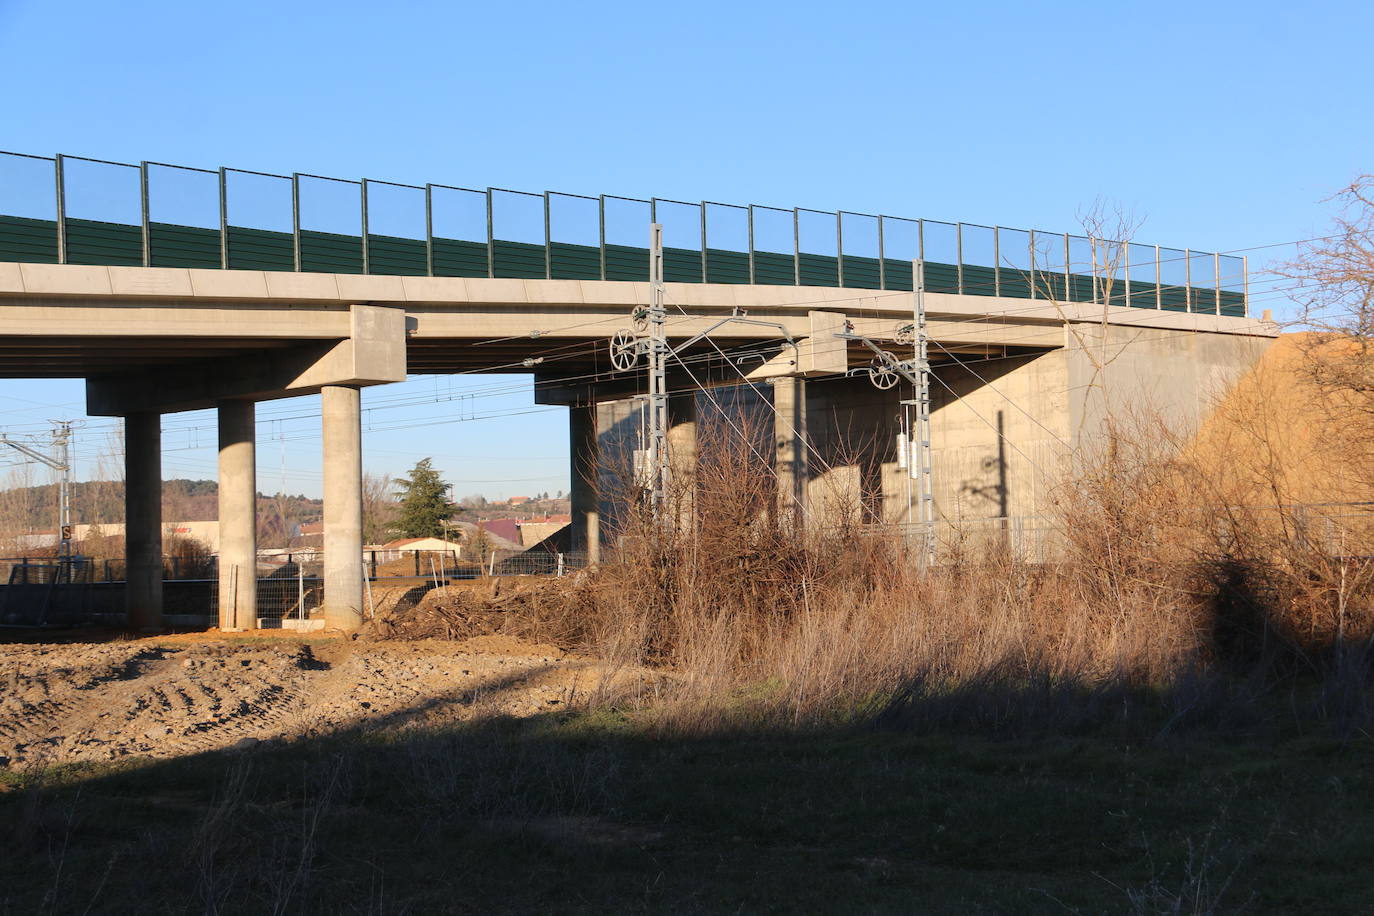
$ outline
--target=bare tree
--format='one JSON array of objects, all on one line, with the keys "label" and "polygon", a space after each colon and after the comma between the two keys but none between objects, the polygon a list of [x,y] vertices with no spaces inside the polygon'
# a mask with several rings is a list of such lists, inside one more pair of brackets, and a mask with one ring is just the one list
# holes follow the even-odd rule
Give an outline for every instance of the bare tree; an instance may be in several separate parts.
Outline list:
[{"label": "bare tree", "polygon": [[364,540],[370,544],[384,543],[390,536],[396,519],[397,507],[393,492],[393,483],[389,475],[368,472],[363,475],[363,498]]}]

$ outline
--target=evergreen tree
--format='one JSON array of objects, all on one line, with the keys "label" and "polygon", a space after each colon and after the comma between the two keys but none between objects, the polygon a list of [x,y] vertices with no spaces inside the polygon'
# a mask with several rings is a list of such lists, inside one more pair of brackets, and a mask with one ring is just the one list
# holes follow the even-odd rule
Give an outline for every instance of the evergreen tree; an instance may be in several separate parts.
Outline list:
[{"label": "evergreen tree", "polygon": [[451,515],[453,508],[446,497],[448,486],[432,467],[430,458],[425,458],[417,463],[407,476],[398,481],[396,494],[399,501],[399,512],[394,527],[402,537],[442,537],[444,533],[444,523]]}]

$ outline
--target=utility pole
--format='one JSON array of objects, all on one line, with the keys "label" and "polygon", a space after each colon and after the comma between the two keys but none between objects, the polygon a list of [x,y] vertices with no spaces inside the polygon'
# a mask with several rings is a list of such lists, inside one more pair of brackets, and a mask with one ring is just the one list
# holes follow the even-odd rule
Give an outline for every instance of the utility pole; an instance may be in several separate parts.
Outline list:
[{"label": "utility pole", "polygon": [[59,472],[59,538],[62,557],[70,557],[72,529],[70,506],[70,486],[71,470],[69,445],[72,428],[72,421],[54,421],[52,455],[46,454],[26,444],[0,433],[0,444],[8,445],[28,457]]},{"label": "utility pole", "polygon": [[908,474],[915,481],[919,523],[923,540],[921,557],[926,569],[933,568],[936,556],[935,523],[931,450],[932,438],[930,426],[931,398],[928,334],[924,296],[924,262],[919,258],[913,262],[913,322],[897,329],[894,338],[901,344],[913,344],[913,358],[901,361],[892,351],[885,350],[869,337],[856,333],[854,323],[846,320],[844,332],[834,335],[840,339],[858,341],[875,354],[867,373],[873,385],[882,390],[890,389],[904,379],[913,385],[913,398],[900,402],[904,407],[915,412],[909,437],[903,446],[909,449]]},{"label": "utility pole", "polygon": [[935,545],[933,483],[931,452],[932,440],[930,424],[930,372],[927,325],[924,298],[924,259],[913,261],[915,370],[914,398],[915,420],[912,430],[911,443],[913,452],[909,461],[910,473],[917,483],[918,517],[922,526],[925,543],[923,552],[927,570],[935,564]]},{"label": "utility pole", "polygon": [[668,425],[668,398],[666,368],[669,352],[666,335],[666,311],[664,301],[662,224],[653,222],[650,226],[650,300],[648,316],[649,346],[649,431],[650,500],[654,518],[660,522],[668,516],[667,501],[670,482],[670,465],[667,447]]}]

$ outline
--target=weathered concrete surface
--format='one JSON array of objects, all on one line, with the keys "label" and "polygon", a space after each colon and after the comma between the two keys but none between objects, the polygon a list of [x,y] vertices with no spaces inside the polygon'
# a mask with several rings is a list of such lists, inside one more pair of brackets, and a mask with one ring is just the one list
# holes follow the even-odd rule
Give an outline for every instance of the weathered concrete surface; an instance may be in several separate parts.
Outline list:
[{"label": "weathered concrete surface", "polygon": [[162,488],[161,463],[161,417],[155,413],[139,413],[128,416],[125,421],[126,600],[129,626],[140,631],[156,631],[162,628],[162,584],[163,580],[161,508]]},{"label": "weathered concrete surface", "polygon": [[220,628],[227,631],[255,629],[256,625],[256,595],[257,589],[255,407],[253,401],[223,401],[218,406],[219,476],[218,485],[219,567],[218,591]]},{"label": "weathered concrete surface", "polygon": [[321,393],[323,418],[324,576],[324,616],[328,627],[354,633],[363,623],[364,589],[362,558],[362,479],[360,390],[353,386],[326,386]]}]

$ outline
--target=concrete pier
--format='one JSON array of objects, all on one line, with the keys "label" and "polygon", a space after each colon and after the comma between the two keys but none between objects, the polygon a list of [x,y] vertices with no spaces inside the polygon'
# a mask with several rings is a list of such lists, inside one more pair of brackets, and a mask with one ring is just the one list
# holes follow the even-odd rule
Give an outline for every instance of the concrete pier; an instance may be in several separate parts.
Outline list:
[{"label": "concrete pier", "polygon": [[794,377],[774,379],[772,383],[774,402],[775,469],[778,483],[780,507],[784,514],[793,514],[800,522],[806,510],[806,493],[808,476],[806,386],[805,378]]},{"label": "concrete pier", "polygon": [[571,480],[570,498],[571,510],[571,546],[574,551],[586,551],[588,564],[600,562],[600,522],[598,481],[600,466],[596,404],[572,405],[569,409]]},{"label": "concrete pier", "polygon": [[130,413],[125,420],[125,470],[126,602],[128,626],[143,632],[161,631],[163,623],[163,588],[161,491],[162,487],[160,414],[153,412]]},{"label": "concrete pier", "polygon": [[256,500],[255,403],[247,400],[229,400],[218,403],[219,462],[218,506],[220,547],[219,554],[219,627],[227,631],[254,629],[256,625]]},{"label": "concrete pier", "polygon": [[669,498],[677,503],[669,508],[676,515],[679,525],[690,524],[694,513],[696,482],[698,418],[696,393],[694,389],[675,393],[668,400],[668,427],[667,439],[671,486]]},{"label": "concrete pier", "polygon": [[324,519],[323,547],[324,551],[324,617],[328,628],[354,633],[362,624],[365,606],[362,558],[362,477],[360,388],[352,385],[329,385],[322,388]]}]

